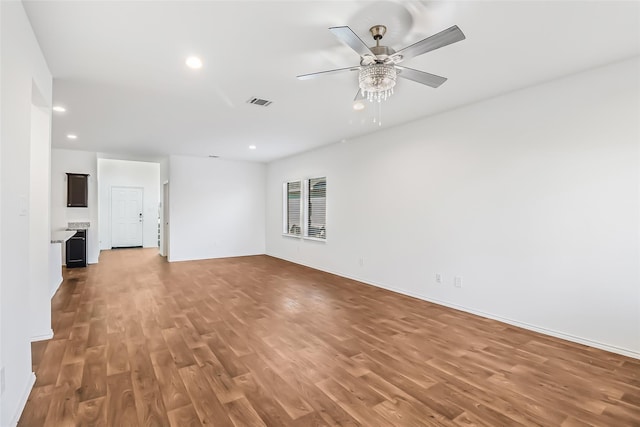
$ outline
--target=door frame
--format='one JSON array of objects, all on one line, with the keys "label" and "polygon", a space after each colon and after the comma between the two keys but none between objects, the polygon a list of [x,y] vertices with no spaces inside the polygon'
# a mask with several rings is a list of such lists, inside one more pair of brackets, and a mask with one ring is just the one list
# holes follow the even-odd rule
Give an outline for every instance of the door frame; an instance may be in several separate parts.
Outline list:
[{"label": "door frame", "polygon": [[113,242],[114,244],[113,233],[114,227],[113,220],[114,222],[113,213],[113,189],[139,189],[142,195],[141,200],[142,224],[141,227],[141,243],[139,247],[144,247],[144,225],[145,221],[144,200],[144,187],[138,186],[132,186],[112,185],[110,189],[110,196],[109,200],[110,208],[109,212],[110,222],[110,246],[112,250],[114,247]]},{"label": "door frame", "polygon": [[161,201],[162,206],[161,213],[162,211],[161,226],[161,256],[167,257],[169,260],[169,240],[170,236],[169,227],[169,218],[170,212],[169,208],[170,192],[170,186],[168,180],[162,184],[162,188]]}]

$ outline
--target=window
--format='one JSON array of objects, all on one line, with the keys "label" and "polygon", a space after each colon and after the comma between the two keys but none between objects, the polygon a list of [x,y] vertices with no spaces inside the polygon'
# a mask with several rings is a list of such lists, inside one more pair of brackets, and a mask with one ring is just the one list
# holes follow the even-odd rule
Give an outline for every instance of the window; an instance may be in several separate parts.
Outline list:
[{"label": "window", "polygon": [[322,240],[326,239],[326,177],[322,177],[299,181],[285,182],[283,185],[283,234],[291,236]]},{"label": "window", "polygon": [[306,204],[305,208],[307,225],[305,232],[305,237],[324,239],[326,238],[326,177],[315,178],[305,181],[306,196],[305,199]]},{"label": "window", "polygon": [[301,192],[302,188],[300,180],[299,181],[285,183],[283,187],[283,197],[284,203],[283,210],[284,214],[283,227],[283,233],[286,234],[300,237],[302,229],[302,203],[301,205],[302,196]]}]

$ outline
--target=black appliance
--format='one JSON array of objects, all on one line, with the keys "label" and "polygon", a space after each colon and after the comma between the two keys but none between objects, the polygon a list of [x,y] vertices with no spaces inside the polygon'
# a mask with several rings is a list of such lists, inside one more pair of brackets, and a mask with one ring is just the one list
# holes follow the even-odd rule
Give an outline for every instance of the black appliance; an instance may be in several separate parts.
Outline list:
[{"label": "black appliance", "polygon": [[86,234],[87,230],[77,230],[75,235],[70,238],[66,243],[66,268],[87,267],[87,255]]}]

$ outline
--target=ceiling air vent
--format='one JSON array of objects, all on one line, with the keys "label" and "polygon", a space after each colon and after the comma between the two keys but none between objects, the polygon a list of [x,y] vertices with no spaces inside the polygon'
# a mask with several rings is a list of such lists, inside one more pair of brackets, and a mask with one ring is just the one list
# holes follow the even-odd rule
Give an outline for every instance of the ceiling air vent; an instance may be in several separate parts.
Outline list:
[{"label": "ceiling air vent", "polygon": [[256,105],[265,107],[269,106],[272,102],[267,100],[254,97],[255,98],[251,98],[246,102],[248,103]]}]

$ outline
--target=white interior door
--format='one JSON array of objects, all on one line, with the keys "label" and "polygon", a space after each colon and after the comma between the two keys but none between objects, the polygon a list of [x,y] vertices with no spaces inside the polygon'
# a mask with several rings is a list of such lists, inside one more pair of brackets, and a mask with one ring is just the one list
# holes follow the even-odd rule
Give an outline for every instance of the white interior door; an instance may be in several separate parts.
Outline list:
[{"label": "white interior door", "polygon": [[127,247],[143,247],[143,189],[134,187],[112,187],[111,204],[112,233],[111,244],[112,248]]}]

